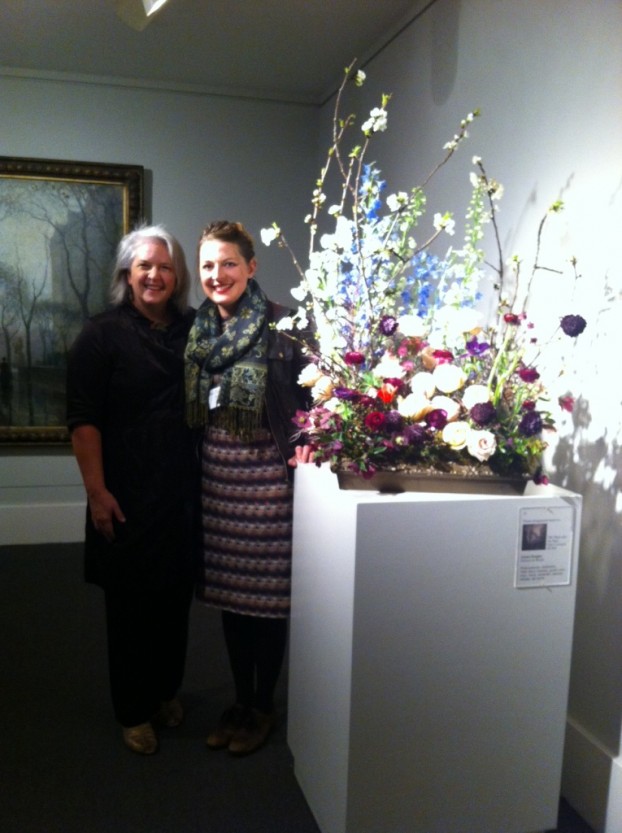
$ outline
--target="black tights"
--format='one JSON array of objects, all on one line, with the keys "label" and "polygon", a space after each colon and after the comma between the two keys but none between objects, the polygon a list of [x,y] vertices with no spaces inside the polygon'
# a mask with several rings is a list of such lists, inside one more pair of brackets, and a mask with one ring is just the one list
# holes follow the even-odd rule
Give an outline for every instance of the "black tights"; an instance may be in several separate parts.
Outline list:
[{"label": "black tights", "polygon": [[287,639],[287,619],[248,616],[222,611],[222,621],[226,645],[234,681],[237,702],[246,707],[254,707],[263,713],[270,714],[274,709],[273,696],[283,662]]}]

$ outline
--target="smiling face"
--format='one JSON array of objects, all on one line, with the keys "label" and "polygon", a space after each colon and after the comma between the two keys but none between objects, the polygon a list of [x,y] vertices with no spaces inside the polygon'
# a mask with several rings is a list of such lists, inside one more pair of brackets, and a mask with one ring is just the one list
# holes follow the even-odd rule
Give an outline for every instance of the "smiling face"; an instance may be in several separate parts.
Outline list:
[{"label": "smiling face", "polygon": [[216,304],[222,317],[227,318],[233,314],[237,305],[256,269],[256,262],[254,258],[248,261],[243,257],[237,244],[208,237],[201,245],[199,251],[199,268],[201,284],[208,299]]},{"label": "smiling face", "polygon": [[127,281],[132,290],[132,304],[145,316],[153,320],[162,322],[167,319],[167,305],[175,290],[176,284],[176,276],[172,260],[166,245],[160,240],[147,240],[138,247],[130,268]]}]

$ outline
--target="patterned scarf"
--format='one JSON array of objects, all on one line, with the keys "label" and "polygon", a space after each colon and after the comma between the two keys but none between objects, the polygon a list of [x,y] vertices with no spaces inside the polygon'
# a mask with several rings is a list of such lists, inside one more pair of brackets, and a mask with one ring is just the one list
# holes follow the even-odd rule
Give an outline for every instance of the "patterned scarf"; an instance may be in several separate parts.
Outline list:
[{"label": "patterned scarf", "polygon": [[251,437],[254,430],[261,426],[267,375],[267,315],[268,299],[253,278],[236,306],[235,314],[228,319],[224,328],[216,305],[207,298],[198,310],[188,340],[185,353],[186,416],[190,427],[202,427],[213,421],[214,411],[210,415],[209,396],[215,375],[219,377],[218,424],[227,427],[231,432],[244,439]]}]

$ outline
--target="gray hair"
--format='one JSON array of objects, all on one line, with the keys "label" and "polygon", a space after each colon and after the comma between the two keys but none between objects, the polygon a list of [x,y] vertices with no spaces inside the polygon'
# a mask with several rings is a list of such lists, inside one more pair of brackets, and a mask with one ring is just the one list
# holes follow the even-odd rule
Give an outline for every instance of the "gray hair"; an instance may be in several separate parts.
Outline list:
[{"label": "gray hair", "polygon": [[165,245],[171,258],[176,278],[176,286],[170,302],[180,311],[184,312],[187,307],[187,302],[190,285],[190,274],[187,267],[184,251],[178,241],[161,225],[144,225],[125,235],[119,243],[110,289],[110,296],[112,304],[116,306],[124,302],[128,297],[128,286],[127,279],[138,249],[145,242],[151,240],[157,240]]}]

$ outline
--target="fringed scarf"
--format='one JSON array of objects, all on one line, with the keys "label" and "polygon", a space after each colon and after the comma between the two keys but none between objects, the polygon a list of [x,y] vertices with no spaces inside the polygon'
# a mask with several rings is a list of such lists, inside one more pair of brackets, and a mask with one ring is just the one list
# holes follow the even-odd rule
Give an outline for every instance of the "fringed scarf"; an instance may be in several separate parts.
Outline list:
[{"label": "fringed scarf", "polygon": [[248,439],[261,424],[267,375],[267,317],[268,299],[255,280],[250,280],[237,305],[235,314],[228,319],[224,328],[216,305],[208,299],[199,308],[189,335],[185,356],[186,417],[190,427],[202,427],[214,421],[210,412],[209,394],[215,377],[219,377],[218,423],[242,439]]}]

